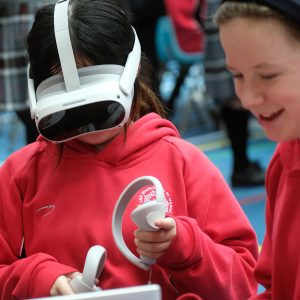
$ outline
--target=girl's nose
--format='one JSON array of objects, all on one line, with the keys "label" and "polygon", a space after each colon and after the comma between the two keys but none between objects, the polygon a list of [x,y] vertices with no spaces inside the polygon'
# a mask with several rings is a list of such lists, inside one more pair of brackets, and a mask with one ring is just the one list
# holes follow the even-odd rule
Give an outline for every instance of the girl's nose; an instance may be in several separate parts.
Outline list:
[{"label": "girl's nose", "polygon": [[238,95],[241,101],[242,105],[245,109],[250,109],[263,103],[264,99],[264,98],[261,92],[253,87],[244,88],[242,91],[237,92]]}]

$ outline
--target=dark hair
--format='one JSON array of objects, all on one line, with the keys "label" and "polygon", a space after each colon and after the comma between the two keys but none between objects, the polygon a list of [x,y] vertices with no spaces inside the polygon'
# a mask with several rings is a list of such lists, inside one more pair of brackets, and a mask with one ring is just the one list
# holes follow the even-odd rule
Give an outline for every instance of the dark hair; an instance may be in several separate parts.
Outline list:
[{"label": "dark hair", "polygon": [[[128,18],[124,11],[122,11],[116,0],[70,0],[69,7],[69,28],[70,36],[74,53],[77,63],[87,61],[93,65],[110,64],[114,64],[125,65],[128,54],[132,50],[134,42],[134,34]],[[54,28],[54,4],[43,7],[37,11],[33,25],[27,37],[27,47],[31,68],[30,72],[36,88],[44,80],[50,77],[60,69],[60,63],[55,39]],[[157,113],[164,117],[165,113],[162,105],[152,89],[152,83],[149,82],[150,75],[147,60],[143,57],[141,63],[138,79],[135,84],[135,94],[131,114],[131,119],[137,119],[147,113],[152,111]]]}]

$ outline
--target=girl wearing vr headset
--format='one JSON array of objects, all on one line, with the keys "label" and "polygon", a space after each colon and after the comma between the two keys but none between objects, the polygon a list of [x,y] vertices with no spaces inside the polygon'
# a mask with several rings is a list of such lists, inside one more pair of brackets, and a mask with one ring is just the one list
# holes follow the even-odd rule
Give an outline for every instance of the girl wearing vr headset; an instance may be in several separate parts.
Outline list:
[{"label": "girl wearing vr headset", "polygon": [[151,282],[161,285],[164,300],[183,299],[186,293],[194,293],[198,299],[245,299],[254,294],[257,288],[253,273],[258,253],[256,236],[250,224],[219,171],[203,154],[198,148],[181,139],[175,127],[164,118],[163,108],[145,79],[145,59],[140,60],[140,49],[138,39],[125,14],[113,0],[70,0],[47,6],[38,11],[32,28],[27,38],[30,64],[28,80],[32,115],[41,135],[36,142],[11,155],[0,168],[0,299],[24,299],[43,296],[73,294],[69,282],[83,267],[86,253],[92,245],[101,245],[107,250],[107,258],[103,271],[99,278],[99,287],[107,289],[146,284],[150,274],[125,259],[114,242],[111,230],[111,218],[118,198],[125,186],[140,176],[149,175],[158,178],[164,187],[168,213],[166,218],[155,223],[161,229],[156,232],[138,231],[130,219],[130,213],[134,207],[156,197],[150,186],[133,196],[123,219],[123,234],[130,249],[144,256],[156,259],[157,263],[152,266]]},{"label": "girl wearing vr headset", "polygon": [[266,233],[259,260],[255,272],[256,280],[265,287],[265,291],[253,299],[300,299],[300,257],[299,252],[300,240],[299,236],[300,220],[299,216],[300,210],[300,165],[299,161],[300,153],[300,82],[300,2],[295,0],[228,1],[224,2],[219,8],[215,18],[220,30],[221,41],[227,57],[227,65],[234,78],[236,91],[244,107],[250,110],[261,124],[268,138],[279,143],[268,169],[266,184],[267,194],[266,217]]}]

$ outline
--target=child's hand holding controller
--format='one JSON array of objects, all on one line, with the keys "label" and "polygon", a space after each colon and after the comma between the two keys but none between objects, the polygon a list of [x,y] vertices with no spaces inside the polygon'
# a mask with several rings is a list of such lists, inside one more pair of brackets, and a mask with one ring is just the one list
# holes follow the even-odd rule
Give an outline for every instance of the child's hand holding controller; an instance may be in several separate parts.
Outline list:
[{"label": "child's hand holding controller", "polygon": [[163,219],[159,219],[155,221],[155,225],[160,229],[156,231],[145,231],[141,229],[137,229],[134,234],[136,239],[134,241],[137,247],[137,251],[141,256],[156,259],[160,258],[164,254],[171,244],[173,240],[176,236],[176,221],[172,218],[168,217]]},{"label": "child's hand holding controller", "polygon": [[68,295],[75,294],[69,284],[70,281],[81,273],[77,272],[74,272],[68,274],[59,276],[55,281],[50,291],[50,295],[52,296],[63,295]]},{"label": "child's hand holding controller", "polygon": [[98,278],[103,270],[106,258],[106,251],[104,247],[97,245],[93,245],[89,250],[87,254],[84,266],[83,273],[75,272],[60,276],[56,280],[53,285],[50,291],[50,296],[63,295],[68,295],[78,293],[96,291],[102,290],[96,286],[99,282]]}]

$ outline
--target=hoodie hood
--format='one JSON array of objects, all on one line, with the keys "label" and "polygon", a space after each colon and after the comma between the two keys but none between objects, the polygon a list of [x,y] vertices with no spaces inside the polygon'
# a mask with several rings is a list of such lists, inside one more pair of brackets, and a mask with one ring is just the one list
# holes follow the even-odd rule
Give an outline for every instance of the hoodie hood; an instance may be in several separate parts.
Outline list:
[{"label": "hoodie hood", "polygon": [[[111,165],[120,165],[137,159],[149,151],[152,151],[159,143],[163,139],[171,137],[180,137],[180,136],[175,126],[169,121],[160,117],[160,116],[154,113],[149,113],[141,118],[130,126],[127,128],[127,134],[123,133],[114,138],[113,140],[102,149],[98,151],[91,145],[83,143],[75,139],[64,143],[62,155],[65,158],[73,159],[84,158],[88,159],[90,158],[107,163]],[[51,150],[57,152],[57,145],[47,142],[52,144]]]}]

